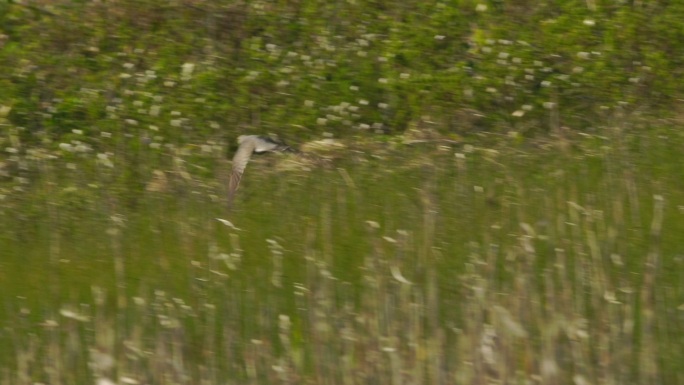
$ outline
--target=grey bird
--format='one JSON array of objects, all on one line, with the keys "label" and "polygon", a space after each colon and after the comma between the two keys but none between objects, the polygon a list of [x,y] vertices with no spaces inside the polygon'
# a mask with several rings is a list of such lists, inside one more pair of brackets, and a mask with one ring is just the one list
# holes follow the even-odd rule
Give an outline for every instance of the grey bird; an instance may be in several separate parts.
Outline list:
[{"label": "grey bird", "polygon": [[229,209],[231,206],[245,169],[253,153],[260,154],[268,152],[298,152],[298,151],[279,141],[271,137],[255,135],[242,135],[237,138],[239,146],[233,158],[232,171],[228,187],[228,205]]}]

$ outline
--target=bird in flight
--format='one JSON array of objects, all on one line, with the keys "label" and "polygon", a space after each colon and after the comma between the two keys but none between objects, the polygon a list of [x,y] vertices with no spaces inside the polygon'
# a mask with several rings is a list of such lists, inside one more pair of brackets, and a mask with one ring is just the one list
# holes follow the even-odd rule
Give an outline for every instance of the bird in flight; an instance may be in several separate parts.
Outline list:
[{"label": "bird in flight", "polygon": [[231,207],[235,195],[245,169],[253,153],[261,154],[267,152],[296,152],[298,151],[270,137],[255,135],[242,135],[237,138],[239,146],[233,158],[232,172],[230,178],[228,188],[228,206]]}]

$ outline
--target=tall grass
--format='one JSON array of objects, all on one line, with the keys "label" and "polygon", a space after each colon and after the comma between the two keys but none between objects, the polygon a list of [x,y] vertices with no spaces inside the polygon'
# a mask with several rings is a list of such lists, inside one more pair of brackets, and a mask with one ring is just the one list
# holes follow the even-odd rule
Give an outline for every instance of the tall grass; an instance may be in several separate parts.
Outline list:
[{"label": "tall grass", "polygon": [[[250,164],[234,210],[228,215],[222,206],[222,149],[199,157],[169,148],[158,154],[141,150],[146,163],[124,163],[131,154],[110,153],[111,166],[96,156],[67,159],[41,154],[18,154],[25,167],[12,171],[22,175],[3,182],[0,278],[3,328],[0,337],[0,384],[191,384],[437,384],[532,383],[555,384],[673,384],[682,382],[682,242],[684,197],[676,147],[683,139],[675,130],[663,130],[662,135],[635,136],[624,132],[574,138],[572,146],[559,150],[556,143],[516,144],[506,140],[465,146],[377,144],[347,151],[346,159],[313,166],[293,157],[260,157]],[[228,218],[240,231],[221,224],[215,217]]]}]

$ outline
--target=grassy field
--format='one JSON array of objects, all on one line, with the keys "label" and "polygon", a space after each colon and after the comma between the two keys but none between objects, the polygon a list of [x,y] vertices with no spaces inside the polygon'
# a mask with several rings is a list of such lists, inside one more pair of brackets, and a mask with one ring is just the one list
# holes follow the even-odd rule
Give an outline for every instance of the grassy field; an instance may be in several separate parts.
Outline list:
[{"label": "grassy field", "polygon": [[[62,145],[61,152],[23,151],[8,154],[0,194],[0,320],[0,384],[206,384],[675,384],[684,382],[684,259],[684,170],[681,162],[682,130],[653,128],[641,134],[615,128],[599,135],[581,135],[562,141],[534,142],[484,136],[467,144],[429,142],[410,145],[392,141],[350,146],[324,162],[279,155],[258,157],[249,166],[232,213],[225,209],[226,146],[217,142],[186,150],[169,148],[99,154]],[[229,219],[239,230],[224,225],[214,218]]]}]

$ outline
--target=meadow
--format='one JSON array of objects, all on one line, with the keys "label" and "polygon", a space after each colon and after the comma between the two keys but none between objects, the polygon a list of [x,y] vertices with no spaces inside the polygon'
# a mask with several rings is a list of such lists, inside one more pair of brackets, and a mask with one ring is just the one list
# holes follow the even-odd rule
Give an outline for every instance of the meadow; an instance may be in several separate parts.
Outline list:
[{"label": "meadow", "polygon": [[[0,385],[151,384],[389,384],[684,384],[684,134],[682,130],[684,1],[442,1],[120,0],[114,1],[26,0],[0,2],[0,237]],[[304,153],[253,157],[231,211],[226,206],[226,191],[237,135],[276,133]]]},{"label": "meadow", "polygon": [[[0,290],[2,294],[0,341],[0,384],[460,384],[674,384],[683,382],[684,294],[683,282],[684,182],[680,153],[684,140],[680,129],[652,127],[648,131],[606,127],[602,133],[533,141],[484,133],[459,143],[438,140],[350,139],[298,145],[309,150],[308,156],[274,154],[255,157],[247,170],[233,210],[226,211],[225,184],[232,144],[215,142],[179,148],[142,144],[137,153],[123,152],[100,155],[75,141],[54,151],[36,150],[14,155],[20,177],[4,179],[0,196]],[[230,220],[232,228],[215,218]]]}]

